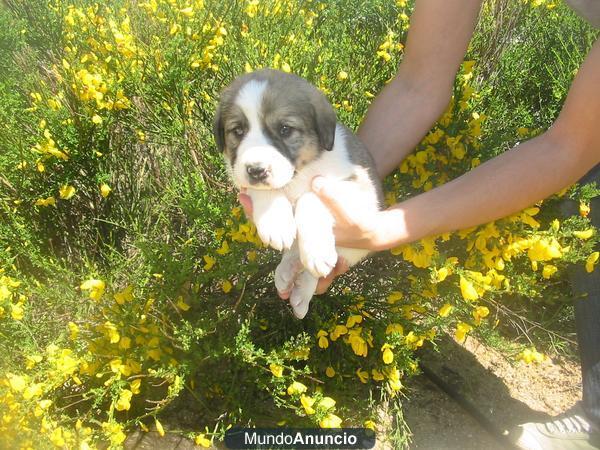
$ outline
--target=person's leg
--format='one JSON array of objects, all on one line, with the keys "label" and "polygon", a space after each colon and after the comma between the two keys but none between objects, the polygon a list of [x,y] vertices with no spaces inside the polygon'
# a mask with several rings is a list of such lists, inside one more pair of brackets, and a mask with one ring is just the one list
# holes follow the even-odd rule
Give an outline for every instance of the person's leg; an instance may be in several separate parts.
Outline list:
[{"label": "person's leg", "polygon": [[[532,422],[520,425],[515,433],[517,447],[527,450],[569,450],[600,449],[600,268],[596,268],[592,273],[587,273],[582,263],[568,269],[574,299],[576,324],[582,371],[583,402],[547,423],[538,423]],[[600,228],[600,196],[591,200],[590,218],[595,228]],[[565,200],[561,208],[564,216],[578,215],[579,204],[571,200]],[[595,181],[600,188],[600,164],[580,180],[581,185]]]},{"label": "person's leg", "polygon": [[[569,269],[569,276],[575,298],[575,312],[578,340],[581,360],[583,397],[583,408],[589,419],[600,430],[600,268],[596,267],[592,273],[588,273],[580,264]],[[591,200],[591,209],[589,217],[596,228],[600,229],[600,196]],[[580,183],[596,182],[600,188],[600,165],[596,167],[582,179]]]}]

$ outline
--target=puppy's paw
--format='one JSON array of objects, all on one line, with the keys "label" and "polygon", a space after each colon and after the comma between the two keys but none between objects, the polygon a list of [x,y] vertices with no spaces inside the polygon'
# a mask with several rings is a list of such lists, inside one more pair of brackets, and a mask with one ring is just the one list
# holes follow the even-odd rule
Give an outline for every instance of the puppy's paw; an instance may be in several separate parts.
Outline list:
[{"label": "puppy's paw", "polygon": [[297,276],[293,286],[290,297],[290,304],[292,307],[295,316],[299,319],[304,318],[308,311],[310,302],[317,286],[318,278],[314,277],[310,272],[303,271]]},{"label": "puppy's paw", "polygon": [[324,232],[318,235],[302,236],[299,242],[300,258],[304,267],[315,277],[325,277],[332,271],[336,264],[337,260],[337,255],[334,236],[331,232]]},{"label": "puppy's paw", "polygon": [[258,216],[254,218],[258,234],[261,240],[267,245],[277,250],[290,249],[296,237],[296,225],[291,205],[287,201],[286,203],[277,205],[268,209]]},{"label": "puppy's paw", "polygon": [[288,254],[284,255],[281,262],[277,267],[274,275],[275,285],[279,295],[282,299],[289,299],[295,281],[298,275],[303,269],[302,264],[297,253],[295,251],[293,255]]}]

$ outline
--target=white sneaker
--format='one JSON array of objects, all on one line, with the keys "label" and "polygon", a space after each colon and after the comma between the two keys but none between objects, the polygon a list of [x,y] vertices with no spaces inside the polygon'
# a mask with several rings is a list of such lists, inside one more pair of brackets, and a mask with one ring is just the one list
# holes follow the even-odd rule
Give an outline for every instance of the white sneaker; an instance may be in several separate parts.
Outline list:
[{"label": "white sneaker", "polygon": [[600,431],[587,420],[585,413],[579,403],[577,405],[561,415],[556,417],[553,421],[542,423],[535,423],[533,422],[522,424],[513,432],[517,436],[516,445],[517,447],[524,450],[579,450],[600,449]]}]

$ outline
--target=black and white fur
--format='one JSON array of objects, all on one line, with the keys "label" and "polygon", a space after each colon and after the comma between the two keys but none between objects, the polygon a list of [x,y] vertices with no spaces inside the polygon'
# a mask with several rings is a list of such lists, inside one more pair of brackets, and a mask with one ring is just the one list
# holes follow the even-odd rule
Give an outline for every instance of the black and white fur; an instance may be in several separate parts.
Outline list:
[{"label": "black and white fur", "polygon": [[335,111],[322,93],[302,78],[275,70],[265,69],[238,77],[222,93],[214,124],[214,132],[217,145],[224,155],[228,170],[236,186],[247,191],[253,202],[253,219],[262,242],[278,250],[284,250],[283,257],[275,272],[275,285],[281,296],[288,296],[296,317],[303,318],[306,314],[319,277],[327,276],[334,267],[339,254],[352,266],[369,254],[367,250],[336,247],[333,233],[334,217],[311,189],[312,178],[319,175],[342,182],[347,196],[338,200],[366,214],[373,214],[383,206],[382,192],[371,155],[354,134],[336,120]]}]

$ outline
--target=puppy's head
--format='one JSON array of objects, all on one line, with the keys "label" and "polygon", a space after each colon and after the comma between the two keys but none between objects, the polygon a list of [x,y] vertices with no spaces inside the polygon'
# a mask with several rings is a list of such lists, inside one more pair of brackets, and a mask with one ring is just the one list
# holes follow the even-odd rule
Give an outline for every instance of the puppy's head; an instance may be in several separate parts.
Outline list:
[{"label": "puppy's head", "polygon": [[300,77],[270,69],[265,69],[239,77],[222,92],[214,123],[214,134],[218,148],[223,152],[234,181],[239,188],[248,187],[256,189],[278,189],[290,182],[297,170],[320,156],[321,152],[332,150],[335,136],[336,118],[334,110],[324,95],[313,86]]}]

